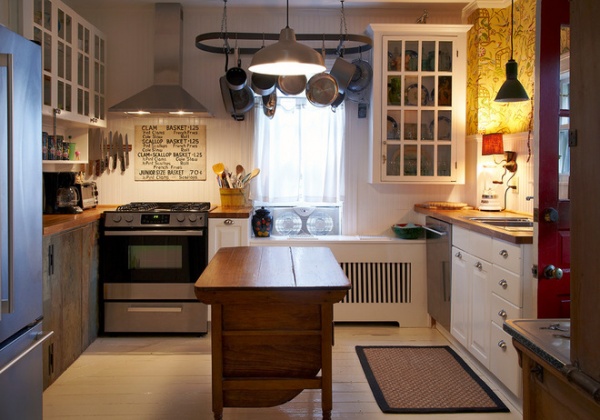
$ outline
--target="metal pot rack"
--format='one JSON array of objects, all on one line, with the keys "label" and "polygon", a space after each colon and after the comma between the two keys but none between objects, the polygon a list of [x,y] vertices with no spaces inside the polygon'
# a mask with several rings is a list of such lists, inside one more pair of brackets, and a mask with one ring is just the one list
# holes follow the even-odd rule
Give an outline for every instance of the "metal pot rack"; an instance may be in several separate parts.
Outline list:
[{"label": "metal pot rack", "polygon": [[[238,47],[238,53],[242,55],[252,55],[259,51],[264,45],[264,40],[272,40],[277,41],[279,38],[279,34],[269,33],[253,33],[239,32],[233,33],[212,32],[198,35],[195,41],[196,48],[210,53],[221,54],[234,54],[237,48],[232,48],[228,47],[228,40],[242,41],[260,41],[262,46],[256,47]],[[297,41],[337,41],[336,48],[325,48],[325,54],[333,56],[360,54],[372,49],[372,40],[368,36],[351,34],[296,34]],[[209,45],[204,41],[213,41],[218,39],[224,43],[220,46]],[[355,42],[360,44],[357,46],[345,46],[345,42]],[[314,50],[321,52],[321,46]]]}]

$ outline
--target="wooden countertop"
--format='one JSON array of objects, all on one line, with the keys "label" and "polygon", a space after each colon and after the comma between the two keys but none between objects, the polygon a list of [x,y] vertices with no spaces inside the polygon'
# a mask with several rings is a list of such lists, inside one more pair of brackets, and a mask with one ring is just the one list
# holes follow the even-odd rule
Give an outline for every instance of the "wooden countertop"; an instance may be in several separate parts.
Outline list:
[{"label": "wooden countertop", "polygon": [[229,207],[225,208],[220,206],[218,206],[210,210],[209,217],[210,218],[249,218],[253,211],[253,206],[241,207],[237,208]]},{"label": "wooden countertop", "polygon": [[83,226],[100,219],[103,212],[115,209],[117,206],[109,205],[102,205],[95,208],[85,210],[81,213],[75,214],[43,214],[43,235],[45,236],[58,233]]},{"label": "wooden countertop", "polygon": [[432,209],[416,206],[413,209],[418,213],[433,217],[460,227],[513,243],[520,244],[533,244],[533,231],[528,231],[508,230],[501,227],[497,227],[467,220],[470,217],[497,217],[501,216],[516,217],[532,217],[531,215],[505,211],[499,212],[489,212],[471,209],[467,210],[446,210]]},{"label": "wooden countertop", "polygon": [[270,300],[285,296],[280,292],[289,291],[296,293],[306,291],[324,291],[328,295],[325,300],[333,299],[332,303],[342,299],[350,288],[350,284],[329,248],[323,247],[229,247],[231,248],[220,248],[195,284],[196,297],[203,302],[212,304],[231,299],[230,292],[270,291],[277,292],[278,296],[272,296]]}]

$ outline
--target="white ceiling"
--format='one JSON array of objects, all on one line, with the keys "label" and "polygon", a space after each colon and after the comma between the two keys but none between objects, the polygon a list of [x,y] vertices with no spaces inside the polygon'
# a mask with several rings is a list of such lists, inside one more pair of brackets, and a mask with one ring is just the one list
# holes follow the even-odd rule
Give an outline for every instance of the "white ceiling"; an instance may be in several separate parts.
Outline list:
[{"label": "white ceiling", "polygon": [[[490,4],[502,4],[507,0],[344,0],[344,7],[352,8],[367,7],[388,7],[414,5],[415,4],[426,6],[427,4],[434,5],[460,5],[464,6],[475,1]],[[130,5],[151,4],[163,2],[175,2],[187,7],[223,7],[224,0],[95,0],[93,5],[119,6]],[[286,7],[286,0],[227,0],[227,7]],[[315,8],[339,8],[341,3],[340,0],[289,0],[289,4],[290,8],[306,7]],[[89,0],[63,0],[69,5],[75,9],[79,6],[90,6]]]}]

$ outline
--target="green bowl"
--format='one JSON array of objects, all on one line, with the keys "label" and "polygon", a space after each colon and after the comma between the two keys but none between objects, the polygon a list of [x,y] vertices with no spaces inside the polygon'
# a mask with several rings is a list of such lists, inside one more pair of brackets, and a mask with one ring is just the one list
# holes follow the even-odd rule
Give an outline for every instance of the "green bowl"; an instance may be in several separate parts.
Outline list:
[{"label": "green bowl", "polygon": [[399,238],[404,239],[417,239],[421,237],[423,233],[423,228],[421,225],[410,223],[406,224],[396,224],[392,226],[392,229]]}]

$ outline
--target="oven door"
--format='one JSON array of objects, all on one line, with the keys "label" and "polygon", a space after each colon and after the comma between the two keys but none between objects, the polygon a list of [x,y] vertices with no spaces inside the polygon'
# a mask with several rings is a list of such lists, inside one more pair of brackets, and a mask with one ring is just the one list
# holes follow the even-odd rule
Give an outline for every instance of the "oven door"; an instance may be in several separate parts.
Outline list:
[{"label": "oven door", "polygon": [[196,230],[174,231],[105,231],[101,248],[102,274],[103,283],[194,283],[207,265],[207,241],[206,228]]}]

